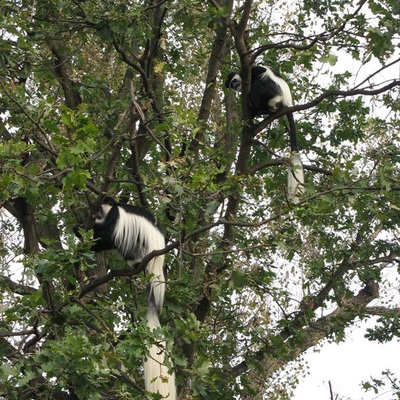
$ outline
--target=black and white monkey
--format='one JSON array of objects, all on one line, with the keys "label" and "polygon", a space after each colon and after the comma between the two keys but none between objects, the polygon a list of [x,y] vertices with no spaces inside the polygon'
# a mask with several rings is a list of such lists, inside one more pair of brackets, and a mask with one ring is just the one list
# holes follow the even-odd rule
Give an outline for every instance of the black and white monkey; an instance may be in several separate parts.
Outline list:
[{"label": "black and white monkey", "polygon": [[[289,107],[293,106],[292,95],[289,87],[285,80],[277,73],[268,67],[260,66],[253,66],[251,69],[251,85],[248,99],[248,103],[251,111],[252,118],[263,115],[270,115],[275,113],[283,107]],[[291,155],[291,168],[288,174],[288,195],[290,200],[296,203],[300,200],[298,196],[302,193],[304,182],[304,173],[299,151],[295,121],[292,112],[287,115],[289,126]],[[242,79],[239,72],[230,72],[225,82],[225,86],[238,92],[242,91]]]},{"label": "black and white monkey", "polygon": [[[143,208],[115,202],[112,198],[106,197],[97,214],[93,227],[93,237],[95,241],[93,249],[96,253],[105,250],[116,249],[130,266],[141,262],[145,256],[155,250],[162,250],[165,246],[165,238],[158,227],[152,214]],[[164,398],[170,400],[176,400],[175,374],[168,371],[165,361],[165,351],[166,343],[162,341],[150,346],[149,354],[144,362],[144,370],[145,390],[150,393],[158,393]],[[148,327],[152,330],[160,327],[159,314],[163,305],[166,286],[166,278],[164,272],[164,255],[158,255],[150,260],[146,267],[146,273],[151,274],[146,307],[146,318]],[[171,365],[170,359],[167,364]]]}]

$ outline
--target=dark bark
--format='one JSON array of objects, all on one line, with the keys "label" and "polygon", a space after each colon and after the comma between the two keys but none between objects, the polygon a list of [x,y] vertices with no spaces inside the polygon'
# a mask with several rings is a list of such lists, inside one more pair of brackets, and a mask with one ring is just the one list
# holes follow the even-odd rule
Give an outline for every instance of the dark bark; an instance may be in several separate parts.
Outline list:
[{"label": "dark bark", "polygon": [[70,64],[70,60],[67,54],[67,50],[62,40],[50,40],[49,45],[50,49],[54,57],[54,75],[58,78],[64,93],[65,103],[70,109],[75,110],[79,105],[82,101],[80,95],[78,91],[78,84],[71,79],[72,71]]},{"label": "dark bark", "polygon": [[[199,123],[205,122],[209,119],[212,103],[215,97],[216,91],[216,79],[221,67],[222,62],[227,52],[228,27],[231,16],[233,4],[233,0],[226,0],[220,3],[225,7],[227,11],[225,16],[218,21],[218,25],[215,31],[215,37],[213,41],[210,58],[208,62],[208,67],[205,85],[205,89],[203,94],[198,117]],[[203,137],[204,133],[203,129],[200,129],[190,145],[190,149],[195,155],[199,150],[199,145]],[[186,152],[184,148],[181,153],[182,155]]]}]

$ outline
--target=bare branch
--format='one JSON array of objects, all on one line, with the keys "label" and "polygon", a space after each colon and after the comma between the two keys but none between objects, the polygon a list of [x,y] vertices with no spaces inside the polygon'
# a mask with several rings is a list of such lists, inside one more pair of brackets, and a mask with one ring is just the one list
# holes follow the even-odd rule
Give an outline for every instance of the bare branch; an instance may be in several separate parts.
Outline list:
[{"label": "bare branch", "polygon": [[253,55],[254,59],[264,52],[271,49],[287,49],[291,48],[296,50],[300,50],[304,51],[309,49],[318,43],[325,43],[332,38],[337,35],[344,31],[345,28],[349,21],[353,18],[359,13],[366,2],[366,0],[363,0],[358,3],[359,5],[357,9],[353,13],[346,17],[342,24],[338,26],[331,30],[326,31],[309,37],[302,37],[298,41],[304,42],[304,40],[310,39],[310,42],[306,44],[295,44],[292,39],[286,40],[279,43],[270,43],[259,47],[253,50]]},{"label": "bare branch", "polygon": [[369,315],[378,316],[396,315],[396,316],[400,317],[400,307],[394,308],[378,306],[371,306],[365,308],[365,313]]},{"label": "bare branch", "polygon": [[382,66],[381,68],[375,71],[361,82],[353,88],[353,90],[358,88],[368,81],[374,76],[380,73],[384,70],[396,64],[400,61],[400,58],[398,58],[391,62]]},{"label": "bare branch", "polygon": [[[219,73],[222,61],[226,54],[227,49],[226,45],[228,37],[228,24],[231,17],[233,4],[233,0],[226,0],[222,3],[228,10],[226,15],[219,20],[219,24],[215,30],[215,35],[212,46],[210,57],[208,62],[208,66],[205,87],[198,115],[198,121],[207,121],[209,118],[211,106],[216,94],[216,85],[215,85],[218,73]],[[190,145],[190,149],[195,152],[197,152],[204,133],[202,129],[200,129]],[[182,156],[186,149],[184,148],[181,152]]]},{"label": "bare branch", "polygon": [[250,15],[253,3],[253,0],[245,0],[245,1],[241,9],[242,13],[241,18],[237,26],[237,30],[236,31],[238,36],[244,38],[245,33]]},{"label": "bare branch", "polygon": [[71,74],[71,69],[70,60],[65,54],[65,42],[60,39],[54,39],[49,41],[49,46],[55,60],[54,69],[54,75],[58,78],[64,93],[65,101],[66,104],[70,109],[75,110],[79,105],[82,101],[79,93],[77,89],[77,84],[70,78]]},{"label": "bare branch", "polygon": [[[29,120],[39,131],[46,139],[48,134],[39,122],[35,121],[32,117],[26,110],[24,106],[15,98],[11,94],[2,80],[0,78],[0,84],[7,96],[21,111]],[[43,149],[49,153],[56,158],[58,155],[50,143],[48,145],[43,142],[36,137],[36,135],[31,135],[30,138]]]},{"label": "bare branch", "polygon": [[[276,159],[272,159],[268,161],[263,162],[251,168],[246,171],[247,174],[251,175],[265,168],[272,167],[270,166],[290,165],[290,159],[288,158],[280,158]],[[326,169],[310,165],[303,164],[303,168],[307,170],[319,173],[326,175],[332,175],[332,172]]]}]

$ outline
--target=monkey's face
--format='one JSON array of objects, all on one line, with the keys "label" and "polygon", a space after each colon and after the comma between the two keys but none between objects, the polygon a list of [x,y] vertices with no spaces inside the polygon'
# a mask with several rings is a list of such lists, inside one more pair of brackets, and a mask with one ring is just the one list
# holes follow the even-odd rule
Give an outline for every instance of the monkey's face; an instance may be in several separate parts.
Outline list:
[{"label": "monkey's face", "polygon": [[113,206],[107,203],[103,203],[105,204],[102,204],[96,215],[95,223],[100,223],[100,224],[104,222],[108,214]]},{"label": "monkey's face", "polygon": [[230,87],[237,92],[241,92],[241,79],[240,77],[238,78],[234,78],[231,82]]},{"label": "monkey's face", "polygon": [[225,86],[238,92],[242,91],[241,90],[241,78],[239,74],[234,72],[230,72],[232,73],[229,73],[226,81],[225,82]]}]

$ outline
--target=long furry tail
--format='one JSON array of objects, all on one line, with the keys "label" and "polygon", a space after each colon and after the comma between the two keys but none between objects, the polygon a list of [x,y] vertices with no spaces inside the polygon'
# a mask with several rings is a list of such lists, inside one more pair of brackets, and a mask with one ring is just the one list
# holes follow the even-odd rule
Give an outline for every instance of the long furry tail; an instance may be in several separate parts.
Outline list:
[{"label": "long furry tail", "polygon": [[[177,396],[174,372],[169,372],[169,370],[172,366],[172,362],[166,354],[166,342],[162,340],[151,345],[149,349],[149,353],[144,363],[144,372],[145,388],[148,393],[159,393],[163,399],[176,400]],[[161,326],[160,323],[153,289],[153,285],[151,282],[147,302],[147,309],[146,313],[147,325],[151,330],[155,330]]]},{"label": "long furry tail", "polygon": [[304,171],[299,152],[299,148],[297,140],[297,133],[295,124],[293,114],[288,114],[290,137],[291,157],[290,167],[288,173],[288,197],[290,201],[297,204],[304,192]]},{"label": "long furry tail", "polygon": [[[146,268],[146,272],[151,275],[150,282],[151,292],[153,296],[155,305],[158,312],[160,312],[163,306],[165,294],[166,286],[166,280],[164,272],[164,255],[160,255],[155,257],[150,260]],[[163,244],[162,248],[165,246]]]},{"label": "long furry tail", "polygon": [[[174,372],[168,372],[172,366],[172,362],[165,353],[166,347],[166,342],[162,340],[149,346],[149,353],[144,363],[144,370],[145,388],[148,393],[159,393],[165,399],[172,400],[176,400],[177,396],[176,391],[175,376]],[[146,270],[151,275],[147,300],[146,318],[148,327],[153,331],[160,327],[159,314],[162,308],[165,294],[166,282],[164,271],[164,255],[153,258],[148,264]]]},{"label": "long furry tail", "polygon": [[[163,235],[159,229],[145,218],[134,213],[127,213],[124,209],[119,209],[120,215],[117,233],[115,236],[115,241],[118,249],[127,261],[129,265],[134,265],[142,260],[143,258],[154,250],[162,250],[165,246],[165,240]],[[176,392],[175,373],[169,371],[172,367],[172,362],[168,357],[166,353],[166,341],[162,339],[150,345],[148,349],[148,354],[144,362],[144,372],[145,390],[149,393],[160,394],[163,399],[176,400],[177,396]],[[166,280],[164,272],[164,254],[151,258],[146,267],[146,273],[150,275],[149,287],[146,308],[146,315],[147,325],[151,331],[159,330],[160,326],[159,313],[163,307],[166,285]],[[140,243],[140,246],[132,248],[128,245],[132,243]]]},{"label": "long furry tail", "polygon": [[304,194],[304,174],[303,167],[300,156],[298,152],[293,152],[291,156],[291,164],[288,173],[288,196],[289,200],[296,204],[300,201],[300,197]]}]

